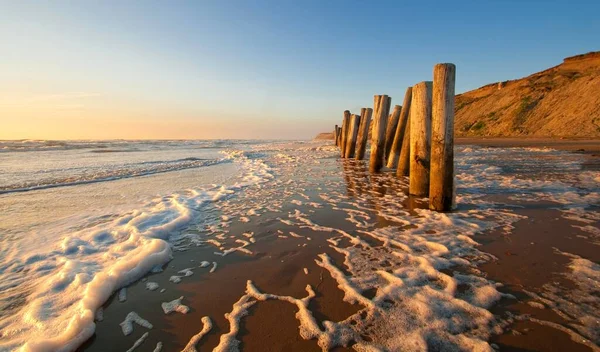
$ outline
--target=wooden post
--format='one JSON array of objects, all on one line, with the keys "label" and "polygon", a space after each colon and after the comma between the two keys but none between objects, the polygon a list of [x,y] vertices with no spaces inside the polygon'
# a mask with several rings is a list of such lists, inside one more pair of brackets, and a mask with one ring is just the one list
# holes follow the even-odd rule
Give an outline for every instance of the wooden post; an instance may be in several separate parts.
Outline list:
[{"label": "wooden post", "polygon": [[431,131],[432,87],[432,81],[417,83],[413,88],[411,107],[410,138],[410,167],[409,194],[419,196],[427,196],[429,191],[429,183]]},{"label": "wooden post", "polygon": [[341,141],[341,127],[338,127],[337,131],[336,140],[336,144],[339,148],[340,147]]},{"label": "wooden post", "polygon": [[412,87],[408,87],[406,91],[401,112],[399,117],[397,126],[394,137],[389,154],[387,165],[388,168],[396,168],[400,155],[408,120],[412,97]]},{"label": "wooden post", "polygon": [[369,168],[370,172],[379,172],[383,166],[385,147],[385,130],[387,126],[387,119],[391,102],[391,98],[386,95],[380,96],[378,104],[376,104],[376,112],[373,121],[373,125],[371,143],[371,147],[370,164]]},{"label": "wooden post", "polygon": [[357,143],[355,156],[356,160],[362,160],[365,154],[371,121],[371,116],[374,110],[370,108],[364,108],[360,110],[364,111],[361,117],[359,132],[357,138]]},{"label": "wooden post", "polygon": [[374,98],[374,105],[373,109],[374,113],[373,118],[375,117],[379,108],[380,101],[382,96],[380,95],[375,95]]},{"label": "wooden post", "polygon": [[397,168],[396,173],[397,177],[404,176],[409,176],[410,172],[410,110],[403,140]]},{"label": "wooden post", "polygon": [[350,116],[350,112],[346,109],[343,114],[343,121],[341,135],[340,153],[342,158],[345,157],[345,150],[347,137],[347,133],[349,124]]},{"label": "wooden post", "polygon": [[451,211],[455,204],[454,173],[454,119],[455,97],[455,76],[456,68],[454,64],[448,63],[443,63],[434,65],[433,76],[432,124],[431,141],[431,174],[429,194],[430,201],[429,208],[438,211]]},{"label": "wooden post", "polygon": [[349,128],[348,133],[348,137],[345,155],[346,158],[354,158],[355,152],[356,143],[359,127],[361,116],[352,114],[350,120]]},{"label": "wooden post", "polygon": [[[387,95],[386,94],[387,99],[386,110],[385,109],[386,113],[386,116],[388,116],[390,112],[391,104],[391,97],[387,97]],[[385,126],[387,127],[387,120],[386,118],[386,122]]]},{"label": "wooden post", "polygon": [[334,139],[334,143],[337,147],[338,145],[338,138],[337,140],[338,132],[338,125],[336,124],[334,128],[333,139]]},{"label": "wooden post", "polygon": [[389,115],[388,119],[388,123],[386,128],[385,143],[385,164],[387,164],[389,159],[391,149],[398,124],[399,119],[402,108],[403,107],[399,105],[395,105],[393,112]]}]

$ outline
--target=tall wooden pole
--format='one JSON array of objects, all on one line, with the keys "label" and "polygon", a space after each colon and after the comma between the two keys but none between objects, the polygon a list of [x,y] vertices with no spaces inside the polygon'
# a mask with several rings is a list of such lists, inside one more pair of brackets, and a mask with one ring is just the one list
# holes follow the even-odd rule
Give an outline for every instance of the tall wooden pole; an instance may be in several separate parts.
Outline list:
[{"label": "tall wooden pole", "polygon": [[362,112],[359,131],[357,138],[357,143],[355,157],[358,160],[362,160],[364,157],[366,149],[371,121],[371,117],[374,109],[368,108],[364,108],[360,110]]},{"label": "tall wooden pole", "polygon": [[387,163],[387,168],[396,168],[397,166],[400,155],[404,137],[407,125],[410,108],[412,97],[412,87],[408,87],[406,91],[403,103],[402,108],[398,121],[390,151]]},{"label": "tall wooden pole", "polygon": [[405,176],[409,176],[410,166],[410,110],[409,115],[407,120],[407,124],[404,135],[401,149],[397,167],[396,174],[398,177]]},{"label": "tall wooden pole", "polygon": [[432,92],[432,81],[417,83],[413,88],[411,107],[410,138],[410,167],[409,194],[419,196],[427,196],[429,191],[429,185],[431,130]]},{"label": "tall wooden pole", "polygon": [[433,76],[432,124],[431,147],[431,174],[429,195],[430,201],[429,207],[433,210],[442,211],[448,211],[452,209],[455,203],[454,174],[454,120],[455,98],[455,76],[456,68],[454,64],[448,63],[443,63],[434,65]]},{"label": "tall wooden pole", "polygon": [[343,119],[341,135],[340,153],[342,158],[345,157],[345,151],[347,136],[348,126],[349,128],[350,112],[346,109],[343,114]]},{"label": "tall wooden pole", "polygon": [[394,105],[394,109],[390,115],[389,115],[386,129],[385,142],[385,164],[387,164],[389,159],[391,149],[398,124],[400,115],[401,114],[402,106],[398,105]]},{"label": "tall wooden pole", "polygon": [[360,112],[361,120],[364,115],[365,117],[365,115],[367,108],[361,108]]},{"label": "tall wooden pole", "polygon": [[354,158],[355,152],[356,143],[359,127],[361,116],[359,115],[352,114],[350,119],[350,123],[348,133],[348,138],[345,155],[345,158]]},{"label": "tall wooden pole", "polygon": [[387,119],[391,102],[391,98],[386,95],[380,96],[373,122],[374,122],[372,131],[370,163],[369,168],[370,172],[379,172],[383,166],[385,149],[385,132],[387,125]]},{"label": "tall wooden pole", "polygon": [[333,138],[334,140],[335,145],[338,146],[338,125],[336,124],[334,128]]},{"label": "tall wooden pole", "polygon": [[382,95],[374,95],[374,102],[373,109],[374,113],[373,118],[377,115],[377,110],[378,112],[380,102]]}]

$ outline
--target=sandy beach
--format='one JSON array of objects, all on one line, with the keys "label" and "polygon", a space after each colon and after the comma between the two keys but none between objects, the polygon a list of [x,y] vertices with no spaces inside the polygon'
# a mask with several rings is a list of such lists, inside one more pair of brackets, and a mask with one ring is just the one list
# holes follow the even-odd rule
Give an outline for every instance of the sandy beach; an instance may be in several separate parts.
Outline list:
[{"label": "sandy beach", "polygon": [[[161,273],[150,274],[127,288],[127,300],[120,303],[115,294],[103,307],[103,321],[97,321],[96,334],[79,350],[102,351],[109,345],[116,350],[126,350],[146,332],[150,333],[139,349],[152,350],[160,341],[165,351],[182,350],[203,327],[202,317],[209,316],[213,327],[196,345],[198,351],[214,350],[234,325],[239,349],[251,351],[285,351],[351,350],[374,344],[389,350],[405,349],[419,350],[425,340],[429,350],[494,348],[499,350],[598,351],[597,287],[583,285],[584,274],[597,275],[600,218],[597,201],[562,197],[572,191],[567,180],[546,165],[575,156],[585,172],[598,177],[600,159],[594,156],[537,149],[544,147],[572,150],[593,148],[598,143],[541,141],[507,149],[509,141],[481,141],[477,144],[502,148],[478,148],[471,140],[465,152],[476,150],[482,160],[504,158],[527,152],[509,171],[482,177],[499,181],[493,185],[459,172],[458,179],[463,187],[457,211],[450,215],[435,215],[424,209],[425,201],[406,197],[406,181],[388,172],[370,176],[362,162],[338,160],[326,143],[321,147],[278,146],[277,181],[275,187],[251,189],[211,210],[214,218],[192,231],[203,241],[181,247]],[[416,299],[431,307],[446,302],[445,310],[428,312],[423,318],[452,327],[452,335],[406,320],[414,308],[405,304]],[[283,295],[298,299],[309,297],[307,307],[319,329],[331,332],[308,339],[301,337],[306,324],[298,321],[299,304],[284,300]],[[259,292],[278,296],[255,301],[240,315],[237,327],[225,318],[248,289],[248,279]],[[151,330],[135,325],[132,335],[124,336],[119,325],[131,310],[152,323]],[[164,314],[159,305],[181,297],[189,312]],[[578,185],[581,197],[598,192],[596,180],[586,186]],[[549,158],[530,165],[530,175],[522,175],[520,167],[532,157]],[[450,293],[451,301],[436,295],[426,299],[421,296],[430,290]],[[249,250],[220,255],[224,249],[241,245]],[[449,235],[462,237],[465,233],[471,240],[459,243]],[[156,282],[159,288],[153,291],[146,289],[147,282]],[[456,289],[448,291],[448,277],[456,281]],[[333,332],[347,325],[356,333]],[[404,280],[400,287],[386,272]],[[340,324],[333,331],[324,321]],[[211,266],[199,268],[201,261],[211,262]],[[396,334],[413,337],[397,341]],[[314,298],[306,290],[307,284],[314,290]],[[214,272],[208,272],[214,262],[219,263]],[[423,263],[435,263],[426,272]],[[179,284],[168,280],[181,275]],[[305,160],[299,159],[308,153],[314,155]],[[473,320],[480,322],[474,326],[466,322]],[[190,268],[190,276],[181,273]],[[580,264],[589,269],[580,271]]]}]

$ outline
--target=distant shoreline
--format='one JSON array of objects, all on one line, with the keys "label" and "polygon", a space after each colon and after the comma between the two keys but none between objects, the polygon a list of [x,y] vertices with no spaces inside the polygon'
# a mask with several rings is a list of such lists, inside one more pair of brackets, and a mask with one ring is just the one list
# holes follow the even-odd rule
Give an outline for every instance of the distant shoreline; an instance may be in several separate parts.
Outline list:
[{"label": "distant shoreline", "polygon": [[[569,138],[563,137],[474,137],[455,137],[455,145],[475,145],[489,147],[501,147],[505,148],[514,147],[527,147],[550,148],[569,151],[576,151],[588,153],[593,152],[600,152],[600,138],[578,137]],[[313,140],[333,140],[333,133],[319,133]]]}]

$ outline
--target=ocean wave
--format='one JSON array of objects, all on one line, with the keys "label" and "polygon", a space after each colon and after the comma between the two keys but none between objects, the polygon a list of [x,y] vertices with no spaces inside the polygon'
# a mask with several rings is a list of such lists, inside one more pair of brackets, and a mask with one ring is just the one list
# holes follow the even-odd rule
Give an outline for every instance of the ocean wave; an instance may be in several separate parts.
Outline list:
[{"label": "ocean wave", "polygon": [[61,177],[50,177],[33,181],[0,186],[0,194],[29,191],[68,186],[111,181],[127,178],[151,175],[154,174],[208,166],[230,161],[226,158],[220,159],[206,159],[191,157],[165,161],[148,161],[136,163],[132,163],[116,167],[112,169],[88,168],[74,168],[69,170],[70,175]]},{"label": "ocean wave", "polygon": [[229,140],[225,139],[223,140],[0,140],[0,153],[13,152],[59,151],[64,150],[93,149],[92,152],[99,153],[112,151],[119,152],[151,149],[172,147],[179,148],[193,148],[197,149],[216,148],[230,148],[233,146],[249,146],[266,142],[262,140]]}]

